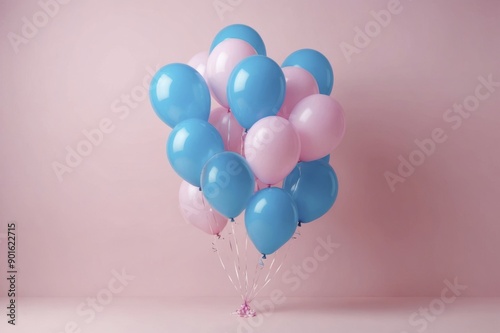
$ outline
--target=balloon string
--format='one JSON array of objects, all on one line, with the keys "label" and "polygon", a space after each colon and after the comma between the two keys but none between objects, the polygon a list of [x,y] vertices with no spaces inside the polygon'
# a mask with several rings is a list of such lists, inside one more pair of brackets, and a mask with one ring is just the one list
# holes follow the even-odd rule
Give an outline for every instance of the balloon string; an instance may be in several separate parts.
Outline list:
[{"label": "balloon string", "polygon": [[[221,238],[220,234],[215,234],[214,236],[214,240],[212,243],[212,250],[217,253],[218,258],[222,267],[228,278],[231,283],[236,290],[241,292],[236,285],[231,276],[225,265],[220,253],[219,249],[217,247],[217,241]],[[212,221],[218,225],[218,222],[216,221],[214,212],[212,208],[210,206],[210,216],[212,219]],[[203,194],[202,196],[202,203],[204,207],[206,207],[206,203]],[[214,233],[213,231],[212,224],[209,224],[210,229],[212,234]]]},{"label": "balloon string", "polygon": [[251,295],[254,291],[256,289],[258,280],[259,280],[260,272],[262,270],[263,266],[263,262],[261,258],[260,258],[258,262],[256,263],[254,273],[253,272],[252,286],[245,296],[245,300],[249,300]]},{"label": "balloon string", "polygon": [[238,291],[239,291],[224,263],[219,251],[217,247],[217,242],[220,238],[220,236],[218,235],[214,235],[214,240],[212,244],[213,246],[214,252],[218,253],[217,254],[221,265],[229,280],[237,292]]},{"label": "balloon string", "polygon": [[[268,279],[270,274],[273,266],[276,260],[277,255],[273,255],[273,258],[270,265],[267,267],[267,271],[268,271],[265,278],[264,279],[264,284]],[[257,282],[248,298],[250,302],[254,299],[254,296],[251,294],[255,293],[257,288],[258,288],[258,284],[260,279],[260,275],[259,278],[257,281]],[[262,271],[266,268],[261,268],[261,272]],[[260,263],[262,259],[260,259],[259,262]]]},{"label": "balloon string", "polygon": [[276,263],[276,256],[277,258],[276,254],[274,257],[273,255],[273,259],[269,267],[268,272],[265,278],[264,277],[264,281],[267,281],[272,270],[272,266],[273,268],[275,261]]},{"label": "balloon string", "polygon": [[[236,277],[237,277],[240,288],[240,293],[243,294],[242,289],[242,285],[239,272],[240,272],[240,259],[238,243],[237,238],[235,234],[235,229],[234,224],[235,226],[236,222],[232,222],[234,223],[231,223],[231,229],[234,241],[235,250],[236,251],[232,253],[234,254],[235,252],[236,256],[233,261],[234,262],[234,266]],[[231,242],[230,245],[231,247]],[[231,249],[232,251],[232,246]]]},{"label": "balloon string", "polygon": [[[231,241],[230,234],[228,239],[229,245],[229,247],[233,263],[236,277],[239,281],[237,270],[236,269],[235,256],[233,248]],[[236,286],[236,290],[239,292],[241,291],[240,288],[239,288]],[[236,282],[237,282],[236,280],[235,284],[236,285],[238,285]]]},{"label": "balloon string", "polygon": [[[271,268],[270,266],[269,272],[266,277],[264,281],[264,284],[253,294],[251,298],[249,298],[249,302],[251,302],[266,286],[270,281],[274,279],[280,270],[286,260],[287,257],[293,244],[300,235],[301,234],[297,231],[288,246],[287,244],[286,250],[282,259],[280,263],[277,267],[276,270],[270,278]],[[271,264],[274,264],[274,259],[276,259],[276,255],[273,259],[273,263]]]},{"label": "balloon string", "polygon": [[[261,259],[260,257],[256,266],[256,275],[255,273],[256,278],[254,280],[253,286],[247,298],[250,303],[254,298],[254,295],[256,292],[259,285],[259,284],[261,273],[264,269],[264,265],[262,257]],[[258,268],[258,272],[257,270]]]},{"label": "balloon string", "polygon": [[245,297],[245,299],[250,300],[250,296],[253,294],[257,287],[258,281],[260,277],[260,272],[262,271],[263,267],[263,262],[261,265],[262,258],[261,260],[260,258],[255,267],[255,269],[253,277],[252,287],[249,293]]},{"label": "balloon string", "polygon": [[249,284],[248,275],[248,233],[245,233],[246,237],[245,235],[245,291],[244,296],[245,294],[245,301],[247,296]]}]

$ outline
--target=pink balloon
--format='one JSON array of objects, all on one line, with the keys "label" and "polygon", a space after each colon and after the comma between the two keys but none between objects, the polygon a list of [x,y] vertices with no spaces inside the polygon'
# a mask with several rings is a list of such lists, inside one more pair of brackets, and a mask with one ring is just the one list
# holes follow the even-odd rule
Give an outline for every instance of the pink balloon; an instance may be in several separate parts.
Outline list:
[{"label": "pink balloon", "polygon": [[244,144],[244,149],[245,156],[255,176],[265,184],[273,184],[277,183],[287,176],[293,169],[297,163],[300,152],[301,143],[298,135],[289,121],[279,116],[270,116],[261,119],[254,124],[247,133]]},{"label": "pink balloon", "polygon": [[306,70],[302,68],[293,66],[291,67],[286,67],[282,69],[286,80],[286,93],[284,101],[278,115],[284,118],[288,119],[290,114],[297,103],[305,97],[315,94],[319,94],[319,90],[318,85],[314,77]]},{"label": "pink balloon", "polygon": [[243,138],[244,128],[238,123],[233,114],[227,109],[223,107],[219,107],[212,110],[209,117],[209,122],[217,129],[221,136],[224,142],[225,150],[231,151],[236,153],[241,154]]},{"label": "pink balloon", "polygon": [[229,106],[227,98],[227,85],[229,77],[233,69],[240,61],[249,56],[256,55],[257,53],[253,47],[245,41],[238,39],[226,39],[220,43],[213,49],[208,58],[206,74],[207,81],[215,99],[222,106],[228,108]]},{"label": "pink balloon", "polygon": [[320,94],[316,94],[307,97],[301,100],[294,108],[290,115],[289,120],[293,125],[300,137],[301,145],[300,161],[310,161],[318,159],[329,154],[335,148],[340,144],[345,132],[345,126],[344,113],[342,107],[336,100],[329,96]]},{"label": "pink balloon", "polygon": [[196,54],[189,60],[188,65],[194,68],[195,69],[206,79],[205,75],[209,53],[207,51],[203,51]]},{"label": "pink balloon", "polygon": [[216,235],[222,231],[228,222],[228,219],[215,211],[203,197],[202,191],[200,191],[198,187],[192,185],[185,181],[182,181],[179,191],[179,201],[182,215],[185,221],[193,225],[203,231],[209,234]]}]

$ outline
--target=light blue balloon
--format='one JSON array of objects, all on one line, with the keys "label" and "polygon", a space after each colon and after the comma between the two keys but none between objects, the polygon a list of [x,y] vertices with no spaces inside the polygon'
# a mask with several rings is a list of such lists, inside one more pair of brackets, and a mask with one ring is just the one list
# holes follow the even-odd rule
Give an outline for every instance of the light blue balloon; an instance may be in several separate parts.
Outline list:
[{"label": "light blue balloon", "polygon": [[246,25],[240,24],[234,24],[225,27],[217,34],[212,43],[210,49],[210,53],[218,44],[226,39],[231,38],[240,39],[245,41],[251,45],[256,51],[259,55],[266,55],[266,49],[263,41],[260,35],[252,28]]},{"label": "light blue balloon", "polygon": [[174,127],[183,120],[195,118],[207,121],[210,113],[210,109],[211,101],[209,89],[203,77],[193,68],[187,65],[179,63],[173,63],[160,68],[152,79],[149,91],[150,101],[157,116],[170,127]]},{"label": "light blue balloon", "polygon": [[285,97],[286,83],[284,75],[278,64],[271,59],[267,57],[259,55],[254,55],[246,58],[236,65],[230,75],[228,80],[227,91],[228,100],[230,108],[238,122],[243,128],[248,129],[258,120],[265,117],[276,115],[283,103]]},{"label": "light blue balloon", "polygon": [[254,191],[255,183],[254,176],[246,160],[240,155],[233,152],[226,151],[217,154],[209,159],[203,168],[201,176],[201,186],[204,196],[213,208],[226,217],[233,219],[239,215],[245,208]]},{"label": "light blue balloon", "polygon": [[303,68],[313,75],[318,85],[320,94],[330,95],[334,82],[334,75],[332,67],[327,58],[321,52],[311,49],[301,49],[290,54],[283,62],[282,67],[294,66]]},{"label": "light blue balloon", "polygon": [[258,191],[250,200],[245,212],[245,224],[248,235],[258,251],[264,255],[272,254],[287,242],[294,234],[298,224],[298,216],[296,206],[290,194],[282,189],[272,187]]},{"label": "light blue balloon", "polygon": [[212,125],[205,121],[197,119],[188,119],[178,124],[172,131],[169,136],[167,143],[167,155],[170,163],[178,175],[191,184],[200,187],[200,178],[203,167],[208,160],[214,155],[220,152],[224,151],[224,143],[219,133]]},{"label": "light blue balloon", "polygon": [[291,194],[298,208],[299,220],[302,224],[313,221],[324,215],[332,206],[336,199],[338,192],[338,182],[337,177],[332,167],[325,161],[317,160],[315,161],[298,163],[294,169],[285,179],[283,183],[283,188]]}]

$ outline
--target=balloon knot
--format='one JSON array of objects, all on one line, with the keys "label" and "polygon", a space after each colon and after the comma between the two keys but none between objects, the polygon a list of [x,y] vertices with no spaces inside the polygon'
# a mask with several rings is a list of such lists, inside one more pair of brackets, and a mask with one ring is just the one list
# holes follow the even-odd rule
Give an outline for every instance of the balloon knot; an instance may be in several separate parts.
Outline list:
[{"label": "balloon knot", "polygon": [[264,255],[263,253],[262,259],[266,259],[267,258],[265,253]]},{"label": "balloon knot", "polygon": [[298,223],[298,227],[301,227],[302,226],[302,222],[300,220]]},{"label": "balloon knot", "polygon": [[246,129],[245,128],[244,133],[248,133],[248,129]]},{"label": "balloon knot", "polygon": [[202,191],[201,185],[198,189],[200,191]]},{"label": "balloon knot", "polygon": [[235,222],[234,218],[231,218],[230,220],[231,222]]}]

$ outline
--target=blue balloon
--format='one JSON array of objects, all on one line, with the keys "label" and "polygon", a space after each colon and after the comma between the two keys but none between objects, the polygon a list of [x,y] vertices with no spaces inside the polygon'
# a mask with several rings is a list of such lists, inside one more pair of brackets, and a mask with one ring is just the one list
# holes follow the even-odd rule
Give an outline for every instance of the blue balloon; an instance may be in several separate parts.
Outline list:
[{"label": "blue balloon", "polygon": [[312,49],[301,49],[290,54],[283,62],[282,67],[293,66],[300,67],[306,70],[313,75],[318,85],[320,94],[330,95],[334,82],[334,76],[332,66],[326,57],[321,53]]},{"label": "blue balloon", "polygon": [[214,155],[220,152],[224,151],[224,143],[219,133],[212,125],[205,121],[197,119],[188,119],[178,124],[170,134],[167,143],[167,155],[170,163],[178,175],[191,184],[200,187],[200,178],[203,167],[208,160]]},{"label": "blue balloon", "polygon": [[193,68],[187,65],[178,63],[174,63],[165,66],[158,70],[151,82],[149,91],[150,101],[157,116],[170,127],[174,127],[183,120],[195,118],[207,121],[210,113],[211,98],[207,84],[201,75]]},{"label": "blue balloon", "polygon": [[240,155],[233,152],[226,151],[217,154],[208,160],[203,168],[201,176],[201,186],[204,196],[213,208],[226,217],[233,219],[239,215],[245,208],[254,191],[255,181],[254,176],[246,160]]},{"label": "blue balloon", "polygon": [[254,55],[246,58],[236,65],[230,75],[228,80],[227,91],[228,100],[230,108],[238,122],[243,128],[248,129],[258,120],[267,116],[272,116],[277,114],[283,103],[285,97],[286,83],[284,75],[279,65],[269,58],[261,55]]},{"label": "blue balloon", "polygon": [[330,154],[327,155],[322,158],[318,159],[319,161],[323,161],[327,163],[329,163],[330,159]]},{"label": "blue balloon", "polygon": [[258,191],[250,200],[245,213],[245,224],[248,235],[258,251],[265,255],[272,254],[287,242],[293,236],[298,224],[298,217],[297,208],[290,194],[279,188],[272,187]]},{"label": "blue balloon", "polygon": [[240,24],[234,24],[225,27],[217,34],[212,43],[210,49],[210,53],[218,44],[226,39],[231,38],[240,39],[245,41],[251,45],[256,51],[259,55],[266,55],[266,49],[263,41],[260,35],[252,28],[246,25]]},{"label": "blue balloon", "polygon": [[291,194],[298,208],[299,220],[303,224],[317,219],[326,213],[332,206],[336,199],[338,192],[338,182],[337,177],[332,167],[325,161],[317,160],[315,161],[298,163],[294,169],[285,179],[283,183],[283,188]]}]

